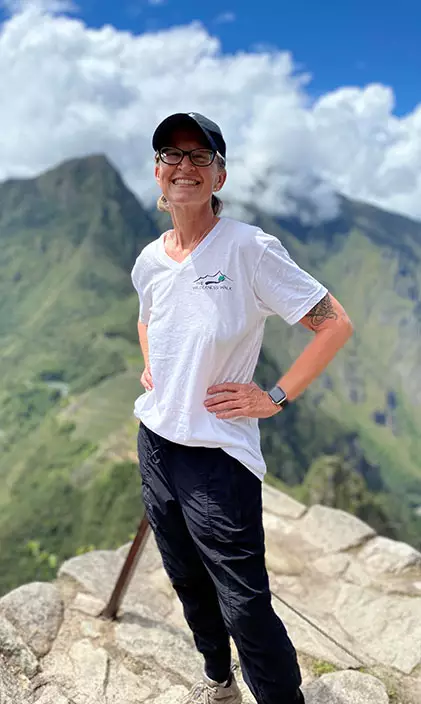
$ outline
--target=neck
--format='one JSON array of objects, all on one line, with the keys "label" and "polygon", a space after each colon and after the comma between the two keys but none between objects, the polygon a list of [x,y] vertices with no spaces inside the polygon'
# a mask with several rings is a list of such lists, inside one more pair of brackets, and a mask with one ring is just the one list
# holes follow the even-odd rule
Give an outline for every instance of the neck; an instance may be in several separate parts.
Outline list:
[{"label": "neck", "polygon": [[209,202],[194,209],[192,206],[171,206],[171,214],[174,230],[174,238],[177,246],[184,250],[189,249],[194,246],[207,230],[211,229],[216,222],[216,218]]}]

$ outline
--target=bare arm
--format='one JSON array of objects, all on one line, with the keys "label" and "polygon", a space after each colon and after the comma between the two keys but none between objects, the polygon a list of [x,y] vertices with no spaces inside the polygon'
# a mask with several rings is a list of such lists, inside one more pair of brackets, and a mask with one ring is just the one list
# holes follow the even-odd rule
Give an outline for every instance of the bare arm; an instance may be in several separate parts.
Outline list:
[{"label": "bare arm", "polygon": [[278,383],[286,392],[290,400],[295,399],[320,375],[351,336],[353,332],[353,326],[348,316],[342,306],[329,292],[325,297],[304,316],[300,321],[302,325],[316,334],[287,372],[279,379]]},{"label": "bare arm", "polygon": [[149,366],[149,350],[148,343],[147,330],[148,326],[142,322],[138,321],[138,333],[140,345],[142,353],[144,359],[145,367]]},{"label": "bare arm", "polygon": [[151,375],[149,359],[149,351],[147,331],[148,326],[142,322],[138,321],[138,333],[140,345],[142,352],[144,360],[145,367],[140,380],[142,384],[147,391],[152,390],[153,386],[152,375]]},{"label": "bare arm", "polygon": [[[300,322],[315,334],[310,342],[285,374],[276,382],[287,394],[289,400],[294,400],[319,376],[350,337],[353,331],[352,323],[340,303],[331,294],[327,295],[303,317]],[[240,416],[264,418],[270,417],[280,410],[272,402],[267,393],[252,382],[248,384],[226,383],[210,387],[207,392],[213,396],[205,400],[205,407],[219,418],[230,418]]]}]

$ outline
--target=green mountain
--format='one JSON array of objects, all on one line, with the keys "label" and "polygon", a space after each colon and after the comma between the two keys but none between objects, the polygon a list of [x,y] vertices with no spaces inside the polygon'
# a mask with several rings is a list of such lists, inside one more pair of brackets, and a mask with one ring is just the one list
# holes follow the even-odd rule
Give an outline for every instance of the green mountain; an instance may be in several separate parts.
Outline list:
[{"label": "green mountain", "polygon": [[[133,402],[138,393],[142,362],[137,339],[137,298],[128,275],[139,250],[160,232],[163,216],[148,212],[128,189],[111,163],[103,155],[69,161],[34,179],[8,181],[0,185],[0,371],[3,382],[0,391],[0,593],[32,579],[48,577],[60,561],[83,549],[115,547],[135,531],[142,511],[135,447],[136,423],[132,416]],[[311,501],[320,501],[356,512],[382,533],[420,545],[421,526],[414,509],[421,504],[421,383],[420,288],[421,224],[342,198],[340,217],[329,225],[310,228],[255,212],[249,218],[281,238],[297,261],[325,283],[349,311],[357,330],[354,337],[319,381],[286,413],[261,423],[262,440],[272,482],[280,482],[290,492]],[[308,333],[298,325],[291,329],[276,318],[269,319],[256,380],[270,386],[308,340]]]}]

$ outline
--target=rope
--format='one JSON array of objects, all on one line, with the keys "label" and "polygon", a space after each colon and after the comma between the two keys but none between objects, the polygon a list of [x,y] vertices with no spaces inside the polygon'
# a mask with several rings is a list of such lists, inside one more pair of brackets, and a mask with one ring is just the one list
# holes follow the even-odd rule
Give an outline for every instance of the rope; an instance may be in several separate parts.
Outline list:
[{"label": "rope", "polygon": [[324,631],[323,629],[313,622],[307,617],[277,594],[272,591],[272,595],[277,599],[285,606],[306,622],[313,628],[347,654],[360,664],[361,667],[365,665],[360,658],[353,653],[347,648],[336,640],[335,638]]}]

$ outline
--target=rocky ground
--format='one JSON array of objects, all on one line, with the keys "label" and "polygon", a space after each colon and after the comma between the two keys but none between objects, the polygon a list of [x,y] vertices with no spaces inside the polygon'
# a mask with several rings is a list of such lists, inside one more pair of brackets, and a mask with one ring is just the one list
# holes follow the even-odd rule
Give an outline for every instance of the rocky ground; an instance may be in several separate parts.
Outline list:
[{"label": "rocky ground", "polygon": [[[299,653],[304,682],[303,689],[308,704],[419,704],[421,700],[421,555],[409,546],[377,536],[366,524],[344,512],[320,506],[309,509],[267,485],[264,490],[267,555],[274,606],[286,624]],[[0,704],[177,704],[200,675],[202,666],[180,608],[164,572],[152,536],[137,567],[116,621],[107,621],[98,616],[110,594],[130,546],[124,546],[116,551],[97,551],[78,556],[62,565],[55,583],[35,583],[22,586],[0,599]],[[245,704],[255,702],[241,681]]]}]

